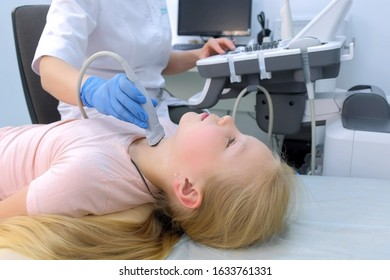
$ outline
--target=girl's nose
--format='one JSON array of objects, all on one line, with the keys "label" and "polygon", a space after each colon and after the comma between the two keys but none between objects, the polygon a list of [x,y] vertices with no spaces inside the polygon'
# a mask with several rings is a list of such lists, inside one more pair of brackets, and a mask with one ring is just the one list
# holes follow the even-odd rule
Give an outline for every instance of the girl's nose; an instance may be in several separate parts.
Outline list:
[{"label": "girl's nose", "polygon": [[232,117],[228,115],[221,117],[218,122],[219,125],[229,125],[234,124]]}]

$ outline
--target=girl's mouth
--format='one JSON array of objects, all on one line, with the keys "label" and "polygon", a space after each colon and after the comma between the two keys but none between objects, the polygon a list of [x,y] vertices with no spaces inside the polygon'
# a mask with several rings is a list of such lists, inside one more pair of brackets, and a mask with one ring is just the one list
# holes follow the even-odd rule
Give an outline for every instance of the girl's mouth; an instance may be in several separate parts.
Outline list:
[{"label": "girl's mouth", "polygon": [[202,121],[208,117],[209,115],[209,113],[205,113],[207,112],[201,114],[201,121]]}]

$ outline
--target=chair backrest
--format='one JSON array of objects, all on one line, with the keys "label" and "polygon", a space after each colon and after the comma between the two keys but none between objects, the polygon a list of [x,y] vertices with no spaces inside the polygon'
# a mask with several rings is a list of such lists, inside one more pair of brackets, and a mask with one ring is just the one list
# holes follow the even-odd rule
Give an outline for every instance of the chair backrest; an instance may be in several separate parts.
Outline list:
[{"label": "chair backrest", "polygon": [[40,37],[46,22],[46,16],[50,5],[24,5],[14,9],[12,13],[12,20],[15,44],[18,63],[25,97],[32,123],[40,123],[44,124],[59,120],[60,116],[57,108],[58,104],[58,100],[45,91],[42,87],[40,81],[40,77],[31,69],[31,65],[35,52]]}]

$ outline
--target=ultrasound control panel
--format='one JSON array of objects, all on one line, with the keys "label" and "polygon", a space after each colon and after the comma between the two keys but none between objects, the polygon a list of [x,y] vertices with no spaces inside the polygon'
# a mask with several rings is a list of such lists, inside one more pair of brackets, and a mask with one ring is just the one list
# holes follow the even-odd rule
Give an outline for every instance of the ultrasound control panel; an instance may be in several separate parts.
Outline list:
[{"label": "ultrasound control panel", "polygon": [[277,40],[269,42],[264,42],[261,44],[253,44],[246,46],[242,47],[244,48],[239,48],[239,51],[244,51],[246,52],[263,50],[272,49],[278,48],[279,44],[282,41],[280,40]]},{"label": "ultrasound control panel", "polygon": [[338,76],[340,65],[340,59],[345,41],[345,37],[337,37],[336,41],[332,41],[325,44],[313,44],[309,47],[305,41],[305,49],[297,47],[289,48],[287,43],[283,41],[276,41],[263,44],[241,47],[233,51],[199,60],[197,63],[197,68],[200,75],[207,79],[203,91],[190,99],[189,102],[191,106],[199,108],[209,108],[215,105],[219,99],[232,98],[238,95],[239,91],[246,87],[261,85],[272,91],[280,92],[281,91],[301,92],[305,90],[304,83],[302,57],[302,51],[307,51],[309,57],[310,75],[313,82],[320,79],[334,78]]},{"label": "ultrasound control panel", "polygon": [[240,47],[233,51],[199,60],[197,64],[198,71],[201,76],[207,79],[203,91],[195,96],[191,97],[189,101],[190,105],[200,108],[209,108],[215,105],[218,99],[232,98],[238,95],[237,91],[246,87],[250,89],[257,85],[261,85],[271,91],[276,92],[288,92],[292,93],[305,91],[304,82],[302,57],[309,58],[310,78],[313,82],[320,79],[333,78],[338,77],[342,52],[345,42],[345,37],[336,36],[336,32],[344,18],[352,3],[352,0],[333,0],[322,9],[301,31],[290,40],[275,41],[262,44]]}]

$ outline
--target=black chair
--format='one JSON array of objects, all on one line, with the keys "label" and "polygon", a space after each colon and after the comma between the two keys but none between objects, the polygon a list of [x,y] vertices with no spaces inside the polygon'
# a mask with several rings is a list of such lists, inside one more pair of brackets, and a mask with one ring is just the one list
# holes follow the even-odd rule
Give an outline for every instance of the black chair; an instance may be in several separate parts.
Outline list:
[{"label": "black chair", "polygon": [[12,20],[15,44],[16,51],[22,84],[27,105],[32,123],[37,124],[45,124],[60,120],[60,115],[57,109],[58,104],[58,100],[53,97],[42,88],[39,76],[31,70],[31,65],[35,52],[40,37],[46,22],[46,16],[50,5],[24,5],[14,9],[12,13]]}]

